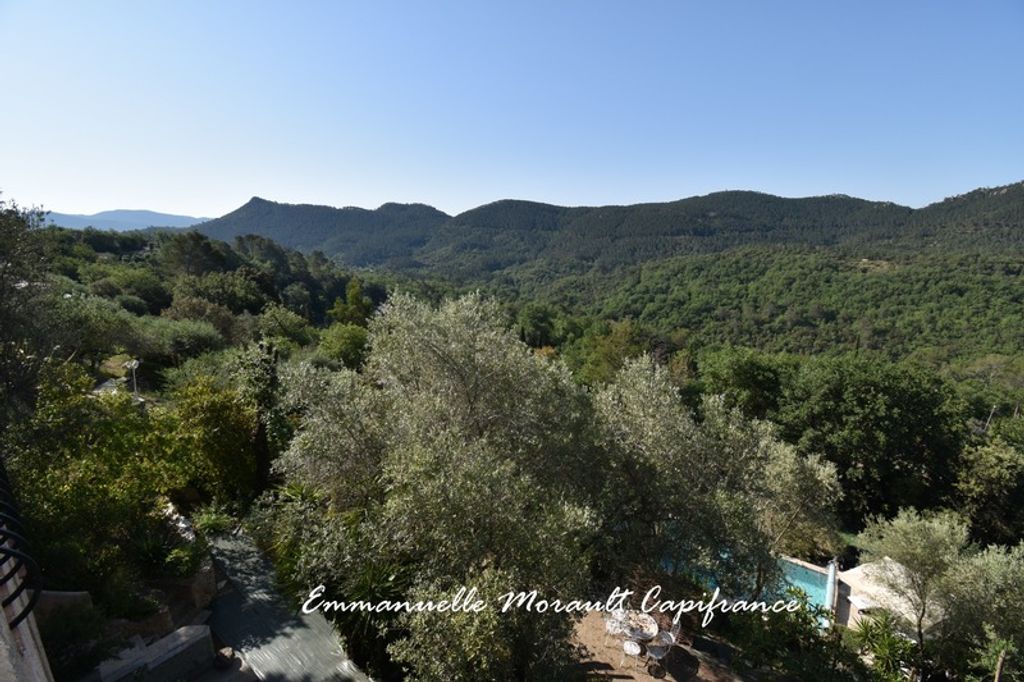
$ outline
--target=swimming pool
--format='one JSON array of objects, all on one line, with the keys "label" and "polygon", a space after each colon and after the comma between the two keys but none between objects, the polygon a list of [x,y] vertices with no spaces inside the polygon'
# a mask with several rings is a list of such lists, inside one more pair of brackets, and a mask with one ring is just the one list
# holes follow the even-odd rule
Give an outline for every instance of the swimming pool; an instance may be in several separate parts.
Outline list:
[{"label": "swimming pool", "polygon": [[[810,605],[831,611],[836,577],[834,563],[827,567],[818,567],[799,560],[784,557],[777,560],[786,586],[798,588],[806,594]],[[691,576],[709,590],[713,590],[718,586],[713,576],[699,572],[691,571]],[[665,572],[674,573],[679,567],[665,559],[661,565]]]},{"label": "swimming pool", "polygon": [[799,589],[807,594],[810,604],[831,610],[831,596],[829,586],[829,574],[827,569],[815,570],[795,561],[783,558],[779,560],[779,565],[782,571],[784,580],[788,585]]}]

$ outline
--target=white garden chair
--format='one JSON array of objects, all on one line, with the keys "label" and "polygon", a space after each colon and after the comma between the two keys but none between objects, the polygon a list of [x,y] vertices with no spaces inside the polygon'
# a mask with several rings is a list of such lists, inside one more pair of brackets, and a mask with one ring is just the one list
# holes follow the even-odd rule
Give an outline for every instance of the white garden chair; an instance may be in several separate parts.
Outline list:
[{"label": "white garden chair", "polygon": [[607,646],[609,636],[614,637],[620,637],[626,634],[626,625],[620,613],[613,612],[609,614],[604,614],[605,637],[602,645]]},{"label": "white garden chair", "polygon": [[633,665],[635,668],[636,663],[639,659],[642,651],[642,647],[638,642],[631,640],[625,640],[623,643],[623,653],[621,658],[619,667],[622,668],[624,663],[625,658],[627,655],[634,658]]}]

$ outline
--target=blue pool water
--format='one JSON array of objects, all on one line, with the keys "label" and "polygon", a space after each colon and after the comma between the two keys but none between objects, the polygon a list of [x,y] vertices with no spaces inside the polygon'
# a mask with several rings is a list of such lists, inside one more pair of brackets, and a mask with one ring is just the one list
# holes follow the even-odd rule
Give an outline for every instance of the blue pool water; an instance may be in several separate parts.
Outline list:
[{"label": "blue pool water", "polygon": [[826,573],[815,571],[785,559],[780,559],[779,563],[785,582],[789,585],[799,589],[806,593],[812,605],[828,608],[827,593],[828,577]]},{"label": "blue pool water", "polygon": [[[829,569],[813,570],[791,560],[783,558],[778,560],[785,584],[799,589],[807,595],[810,605],[820,607],[831,610],[831,597],[829,587]],[[716,588],[717,584],[713,576],[697,572],[690,575],[703,585],[710,591]],[[678,567],[666,560],[661,564],[665,572],[673,573]]]}]

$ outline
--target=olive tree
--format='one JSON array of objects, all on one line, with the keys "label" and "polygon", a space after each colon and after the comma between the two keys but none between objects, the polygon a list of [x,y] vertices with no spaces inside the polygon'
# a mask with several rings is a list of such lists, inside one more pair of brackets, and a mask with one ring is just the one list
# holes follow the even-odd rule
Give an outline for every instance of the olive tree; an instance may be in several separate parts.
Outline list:
[{"label": "olive tree", "polygon": [[659,565],[665,558],[678,567],[713,577],[718,584],[739,593],[760,593],[774,577],[776,556],[794,536],[821,534],[832,527],[829,501],[839,496],[835,470],[815,456],[802,456],[778,439],[772,424],[744,418],[737,410],[728,408],[720,397],[706,397],[701,406],[702,421],[697,422],[679,398],[667,371],[647,357],[628,361],[612,382],[594,398],[606,445],[617,457],[609,474],[611,503],[605,507],[609,526],[650,541],[646,548],[634,548],[634,554]]},{"label": "olive tree", "polygon": [[865,559],[880,562],[882,579],[886,588],[899,599],[910,605],[912,612],[912,626],[918,642],[919,665],[924,666],[926,652],[925,629],[939,618],[942,611],[941,601],[945,584],[951,571],[965,557],[968,546],[968,524],[961,516],[949,511],[925,513],[910,508],[901,510],[893,519],[874,518],[856,539]]},{"label": "olive tree", "polygon": [[565,493],[588,495],[596,487],[597,455],[589,442],[590,405],[585,391],[575,384],[564,364],[538,356],[508,329],[504,314],[496,303],[475,294],[443,303],[438,309],[407,296],[399,295],[390,299],[370,325],[370,352],[365,373],[392,399],[395,438],[428,439],[440,429],[465,442],[485,440],[546,486]]},{"label": "olive tree", "polygon": [[[384,583],[405,600],[477,584],[490,593],[536,589],[548,598],[579,598],[589,583],[589,554],[595,530],[591,505],[602,468],[594,466],[588,397],[560,364],[537,356],[508,330],[498,306],[475,295],[443,303],[438,309],[399,294],[370,322],[370,349],[364,373],[328,372],[303,365],[282,375],[287,389],[284,407],[298,417],[298,433],[278,465],[290,480],[320,492],[320,509],[295,542],[300,572],[338,589],[337,598],[379,593]],[[467,620],[443,635],[429,615],[358,620],[341,624],[349,636],[375,627],[397,663],[416,679],[557,678],[571,661],[571,651],[565,644],[573,619],[566,613],[520,612],[497,621]]]},{"label": "olive tree", "polygon": [[[991,546],[969,556],[952,567],[948,574],[942,599],[944,619],[940,625],[943,648],[939,655],[948,666],[960,673],[972,673],[984,679],[993,673],[1000,659],[1005,673],[1013,670],[1024,671],[1024,624],[1024,549],[1023,543],[1012,547]],[[1018,679],[1005,675],[1003,679]]]},{"label": "olive tree", "polygon": [[275,466],[290,479],[321,490],[328,494],[338,509],[364,508],[370,501],[380,499],[383,494],[381,473],[388,439],[388,416],[386,400],[380,391],[348,369],[336,372],[319,371],[307,364],[287,369],[281,379],[287,390],[282,409],[302,415],[301,427]]}]

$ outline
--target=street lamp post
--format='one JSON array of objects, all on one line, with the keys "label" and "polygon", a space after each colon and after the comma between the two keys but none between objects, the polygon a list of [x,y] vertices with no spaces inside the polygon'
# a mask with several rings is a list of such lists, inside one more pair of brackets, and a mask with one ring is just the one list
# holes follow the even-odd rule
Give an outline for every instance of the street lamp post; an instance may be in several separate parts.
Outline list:
[{"label": "street lamp post", "polygon": [[130,370],[132,375],[133,395],[138,398],[136,371],[141,363],[141,361],[137,359],[133,359],[124,363],[123,367]]}]

